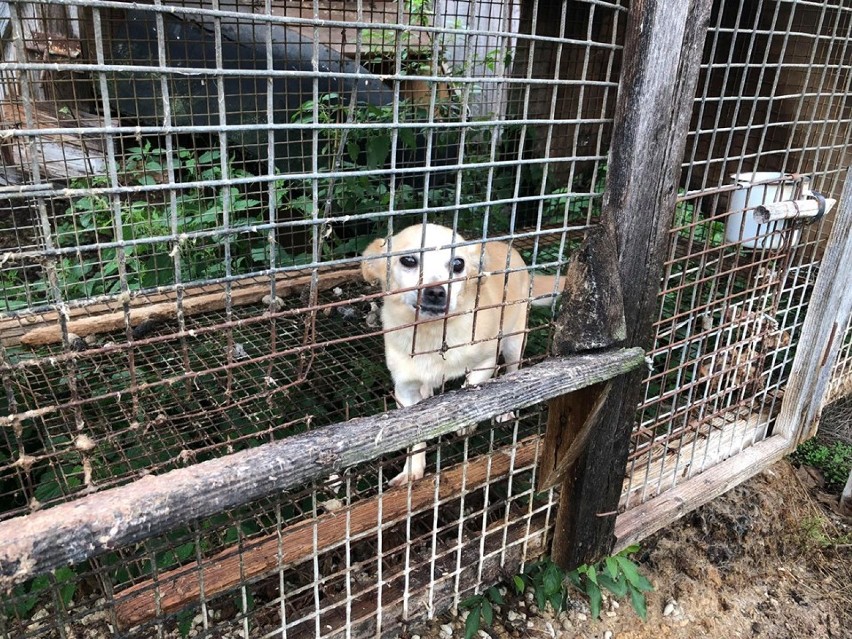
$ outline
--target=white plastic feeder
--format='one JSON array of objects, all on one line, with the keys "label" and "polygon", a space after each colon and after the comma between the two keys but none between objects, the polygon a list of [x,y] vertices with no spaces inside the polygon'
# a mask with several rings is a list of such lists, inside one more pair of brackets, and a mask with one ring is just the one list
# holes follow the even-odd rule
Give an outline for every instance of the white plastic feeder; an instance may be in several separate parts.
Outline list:
[{"label": "white plastic feeder", "polygon": [[[760,225],[754,218],[754,207],[794,199],[795,183],[787,174],[778,172],[755,172],[730,175],[740,187],[731,193],[729,204],[730,212],[726,219],[725,238],[728,243],[737,243],[747,248],[776,250],[782,247],[785,237],[777,231],[783,230],[788,222],[782,220]],[[800,230],[794,230],[791,240],[791,245],[797,244],[800,234]],[[754,185],[753,184],[777,179],[777,183]]]}]

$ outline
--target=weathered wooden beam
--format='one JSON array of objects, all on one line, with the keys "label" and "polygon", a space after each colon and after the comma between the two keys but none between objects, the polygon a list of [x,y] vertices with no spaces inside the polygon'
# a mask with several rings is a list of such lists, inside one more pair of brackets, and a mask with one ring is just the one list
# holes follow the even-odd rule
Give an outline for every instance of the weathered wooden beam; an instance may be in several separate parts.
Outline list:
[{"label": "weathered wooden beam", "polygon": [[[658,308],[659,284],[675,207],[678,180],[711,5],[710,0],[647,0],[631,3],[602,212],[602,223],[616,237],[626,330],[626,345],[648,345],[652,323]],[[560,549],[556,551],[561,566],[568,568],[597,560],[613,551],[615,519],[628,456],[630,436],[641,395],[642,371],[638,370],[615,381],[609,398],[602,410],[598,427],[592,429],[585,454],[573,466],[560,498]]]},{"label": "weathered wooden beam", "polygon": [[788,380],[780,413],[774,430],[788,439],[791,450],[816,433],[824,399],[852,311],[852,288],[848,285],[852,264],[852,168],[847,173],[841,200],[841,205],[837,212],[811,295],[791,371]]},{"label": "weathered wooden beam", "polygon": [[0,590],[63,565],[75,564],[110,550],[131,544],[247,503],[251,501],[317,481],[343,469],[480,422],[512,410],[521,409],[622,374],[645,362],[642,349],[619,349],[602,353],[552,359],[483,384],[440,395],[415,405],[378,416],[355,419],[157,476],[142,477],[131,484],[90,495],[65,504],[0,523]]},{"label": "weathered wooden beam", "polygon": [[[554,487],[565,479],[571,467],[584,451],[593,428],[598,424],[602,409],[608,399],[612,385],[611,381],[594,385],[554,399],[549,404],[547,429],[542,448],[542,456],[538,489],[540,493]],[[554,547],[559,546],[556,535]]]},{"label": "weathered wooden beam", "polygon": [[406,518],[435,504],[437,483],[438,501],[443,502],[461,494],[462,489],[472,491],[534,464],[539,443],[535,437],[451,468],[442,469],[439,479],[434,475],[408,486],[386,489],[381,495],[358,502],[349,508],[325,514],[313,520],[301,522],[274,534],[247,541],[226,549],[205,560],[200,567],[195,564],[158,574],[156,578],[135,585],[116,594],[116,618],[123,627],[133,626],[163,614],[168,614],[204,597],[211,598],[274,569],[292,567],[341,544],[346,540],[374,530],[379,520],[385,524]]},{"label": "weathered wooden beam", "polygon": [[[615,237],[608,226],[599,226],[587,235],[578,251],[573,255],[566,272],[562,303],[554,322],[555,326],[553,348],[558,355],[565,355],[611,347],[624,341],[626,330]],[[543,444],[542,461],[538,489],[542,491],[561,484],[561,497],[555,520],[551,556],[553,561],[564,568],[571,568],[573,541],[570,537],[572,528],[570,500],[574,487],[574,478],[568,472],[585,450],[593,429],[597,426],[612,387],[611,380],[552,399],[549,404],[547,428]]]},{"label": "weathered wooden beam", "polygon": [[[257,283],[238,282],[232,285],[229,301],[222,286],[212,292],[207,292],[211,287],[192,287],[184,289],[181,308],[185,316],[189,316],[225,309],[226,305],[239,306],[260,303],[271,291],[271,282]],[[125,329],[125,310],[106,310],[110,306],[87,307],[85,316],[67,319],[68,331],[81,337]],[[154,296],[162,301],[152,301],[149,296],[131,302],[127,316],[131,326],[136,326],[145,321],[153,319],[168,321],[176,319],[178,311],[175,291]],[[45,319],[43,325],[25,331],[19,338],[20,343],[33,347],[62,342],[62,336],[57,314],[53,313],[51,321]],[[327,290],[342,283],[360,281],[360,269],[325,270],[318,273],[316,278],[318,290]],[[281,298],[287,297],[295,290],[311,285],[315,275],[302,271],[297,274],[285,273],[276,277],[276,295]],[[14,344],[11,335],[5,335],[0,324],[0,337],[6,346]]]},{"label": "weathered wooden beam", "polygon": [[726,460],[664,492],[660,495],[637,506],[630,508],[617,518],[615,526],[615,542],[612,551],[620,550],[647,537],[687,513],[710,501],[758,473],[769,464],[782,458],[787,452],[785,441],[782,436],[774,436],[747,448]]}]

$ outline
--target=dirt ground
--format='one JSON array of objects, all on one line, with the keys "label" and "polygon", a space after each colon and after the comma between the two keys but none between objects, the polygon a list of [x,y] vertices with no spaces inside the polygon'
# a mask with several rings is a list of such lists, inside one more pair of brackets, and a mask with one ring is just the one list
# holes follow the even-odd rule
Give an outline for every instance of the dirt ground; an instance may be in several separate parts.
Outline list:
[{"label": "dirt ground", "polygon": [[[795,469],[786,459],[644,541],[635,558],[656,589],[648,595],[648,620],[643,623],[627,601],[605,601],[601,620],[592,620],[581,595],[574,593],[568,610],[554,616],[551,610],[537,611],[531,594],[508,601],[500,609],[491,628],[482,627],[480,637],[562,637],[569,639],[657,639],[738,638],[789,639],[808,638],[852,639],[852,522],[836,513],[836,497],[823,492],[819,476],[805,468]],[[464,637],[463,617],[445,619],[422,631],[421,637]]]}]

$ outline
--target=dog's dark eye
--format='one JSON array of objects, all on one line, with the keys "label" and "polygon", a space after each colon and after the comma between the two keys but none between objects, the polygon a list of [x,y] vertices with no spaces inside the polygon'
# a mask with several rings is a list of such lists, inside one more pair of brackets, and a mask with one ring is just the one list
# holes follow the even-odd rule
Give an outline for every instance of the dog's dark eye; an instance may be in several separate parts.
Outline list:
[{"label": "dog's dark eye", "polygon": [[455,258],[452,263],[452,269],[453,273],[458,274],[463,271],[465,267],[465,261],[461,258]]},{"label": "dog's dark eye", "polygon": [[407,268],[412,268],[417,266],[418,262],[417,258],[410,256],[402,256],[400,259],[400,264]]}]

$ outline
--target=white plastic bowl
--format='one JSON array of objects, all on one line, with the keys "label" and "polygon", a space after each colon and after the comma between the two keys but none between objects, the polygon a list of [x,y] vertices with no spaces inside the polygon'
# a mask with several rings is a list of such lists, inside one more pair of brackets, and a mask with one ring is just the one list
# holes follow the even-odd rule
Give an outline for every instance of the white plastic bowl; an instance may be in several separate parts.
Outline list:
[{"label": "white plastic bowl", "polygon": [[[732,192],[729,201],[729,214],[726,221],[725,240],[730,243],[738,243],[747,248],[777,250],[784,244],[784,234],[778,232],[785,228],[786,220],[759,225],[754,218],[754,207],[762,204],[793,200],[796,183],[790,179],[784,179],[787,174],[778,172],[756,172],[749,173],[734,174],[730,176],[740,188]],[[795,230],[791,239],[792,246],[798,242],[800,231]],[[752,186],[754,183],[765,182],[770,180],[779,180],[775,183]]]}]

